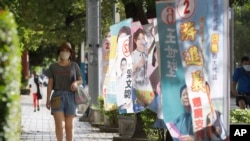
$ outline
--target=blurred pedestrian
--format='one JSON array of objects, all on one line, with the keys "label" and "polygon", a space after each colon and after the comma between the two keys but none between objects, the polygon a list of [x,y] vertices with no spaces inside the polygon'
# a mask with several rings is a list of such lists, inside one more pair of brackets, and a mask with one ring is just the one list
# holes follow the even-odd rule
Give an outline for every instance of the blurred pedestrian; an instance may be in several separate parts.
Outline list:
[{"label": "blurred pedestrian", "polygon": [[240,107],[240,109],[245,109],[250,103],[250,58],[247,56],[243,56],[241,60],[241,66],[235,69],[234,73],[233,74],[232,81],[233,79],[232,86],[232,92],[236,97],[236,105]]},{"label": "blurred pedestrian", "polygon": [[[78,85],[82,84],[82,79],[81,72],[80,68],[77,63],[71,61],[71,59],[73,55],[73,51],[69,42],[63,42],[60,46],[57,53],[59,59],[58,62],[51,64],[48,71],[48,77],[49,79],[47,89],[47,98],[46,105],[47,109],[51,109],[51,114],[53,115],[55,122],[55,129],[57,140],[58,141],[62,141],[63,139],[63,132],[65,126],[66,140],[69,141],[73,141],[73,120],[76,114],[76,110],[77,106],[74,99],[74,93],[76,90]],[[76,79],[75,81],[74,74],[76,75]],[[53,89],[53,94],[52,92]]]},{"label": "blurred pedestrian", "polygon": [[35,71],[34,71],[31,76],[28,83],[29,85],[30,93],[32,96],[33,102],[34,112],[38,111],[40,110],[39,101],[38,92],[40,91],[39,87],[40,86],[36,84],[39,83],[39,77],[36,73]]}]

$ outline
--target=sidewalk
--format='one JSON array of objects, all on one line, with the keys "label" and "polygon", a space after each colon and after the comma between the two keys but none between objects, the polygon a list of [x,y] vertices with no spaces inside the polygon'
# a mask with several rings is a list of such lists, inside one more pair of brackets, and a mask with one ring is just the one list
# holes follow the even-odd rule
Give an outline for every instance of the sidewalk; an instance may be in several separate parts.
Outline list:
[{"label": "sidewalk", "polygon": [[[51,115],[49,110],[47,110],[45,106],[45,101],[46,97],[45,95],[41,101],[40,99],[40,107],[41,105],[40,111],[34,112],[33,113],[32,97],[28,95],[21,95],[21,99],[22,119],[22,131],[20,139],[20,141],[56,141],[56,138],[54,126],[54,121],[52,115]],[[74,141],[112,141],[114,136],[115,137],[119,137],[118,133],[104,133],[100,132],[99,128],[94,127],[93,128],[89,122],[81,122],[79,121],[80,115],[77,115],[77,116],[74,121],[75,126]],[[232,109],[237,108],[237,107],[235,103],[235,98],[230,97],[230,108]]]},{"label": "sidewalk", "polygon": [[235,109],[239,108],[236,104],[236,98],[234,97],[230,97],[230,109]]},{"label": "sidewalk", "polygon": [[[56,141],[56,138],[54,126],[54,121],[52,115],[51,115],[49,110],[47,110],[45,106],[45,102],[46,96],[40,101],[40,111],[34,112],[33,110],[32,100],[31,96],[27,95],[21,95],[22,121],[22,131],[20,139],[22,141]],[[119,136],[118,133],[103,133],[99,131],[99,128],[94,127],[93,128],[89,122],[81,122],[79,121],[80,115],[79,115],[75,118],[74,122],[75,126],[74,137],[74,141],[112,141],[114,136]]]}]

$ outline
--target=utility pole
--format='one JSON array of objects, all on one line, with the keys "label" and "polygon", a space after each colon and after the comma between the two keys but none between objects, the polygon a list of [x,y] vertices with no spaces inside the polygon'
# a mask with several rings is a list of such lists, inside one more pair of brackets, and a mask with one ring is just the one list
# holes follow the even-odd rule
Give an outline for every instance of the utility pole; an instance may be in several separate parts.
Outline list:
[{"label": "utility pole", "polygon": [[113,15],[114,23],[116,23],[120,22],[120,14],[116,11],[117,7],[117,5],[118,4],[114,3],[113,10]]},{"label": "utility pole", "polygon": [[97,98],[99,95],[99,90],[98,83],[99,85],[98,72],[98,48],[100,45],[100,38],[101,40],[100,33],[100,0],[87,0],[86,5],[87,3],[87,36],[88,56],[88,81],[89,93],[91,97],[91,104],[96,104],[98,103]]}]

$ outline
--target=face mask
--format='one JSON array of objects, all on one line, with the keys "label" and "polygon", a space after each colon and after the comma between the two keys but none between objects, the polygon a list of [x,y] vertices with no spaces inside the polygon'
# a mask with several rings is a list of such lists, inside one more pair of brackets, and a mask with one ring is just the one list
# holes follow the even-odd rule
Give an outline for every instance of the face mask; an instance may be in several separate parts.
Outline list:
[{"label": "face mask", "polygon": [[68,60],[70,56],[70,54],[71,53],[62,51],[61,53],[60,51],[60,58],[64,60]]},{"label": "face mask", "polygon": [[250,65],[243,65],[243,67],[246,71],[250,71]]}]

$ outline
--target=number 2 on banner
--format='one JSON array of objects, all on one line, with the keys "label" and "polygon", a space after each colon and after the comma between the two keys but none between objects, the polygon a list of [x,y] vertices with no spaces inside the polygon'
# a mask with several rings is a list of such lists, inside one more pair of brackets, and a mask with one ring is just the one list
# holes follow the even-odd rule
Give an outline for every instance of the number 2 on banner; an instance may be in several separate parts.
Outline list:
[{"label": "number 2 on banner", "polygon": [[195,9],[195,0],[178,0],[177,6],[176,9],[177,7],[177,12],[179,16],[180,17],[184,19],[190,18],[194,13]]}]

